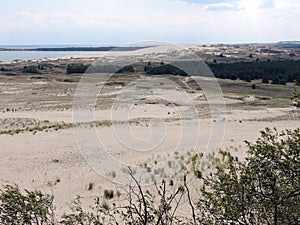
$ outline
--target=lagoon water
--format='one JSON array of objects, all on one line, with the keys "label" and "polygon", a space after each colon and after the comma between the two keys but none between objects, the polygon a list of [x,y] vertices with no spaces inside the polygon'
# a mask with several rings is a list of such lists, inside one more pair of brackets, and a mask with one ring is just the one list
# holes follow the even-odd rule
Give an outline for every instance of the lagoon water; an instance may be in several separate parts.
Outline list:
[{"label": "lagoon water", "polygon": [[[14,60],[31,60],[49,58],[61,57],[74,55],[78,54],[89,53],[89,51],[36,51],[15,51],[11,50],[9,51],[0,51],[0,61],[6,62],[10,62]],[[43,48],[72,47],[93,47],[91,46],[78,46],[74,45],[70,46],[66,45],[28,45],[24,46],[18,45],[9,45],[1,46],[0,44],[0,49],[28,49]]]},{"label": "lagoon water", "polygon": [[69,56],[79,54],[88,53],[90,52],[84,51],[86,52],[68,51],[0,51],[0,61],[6,62],[10,62],[17,59],[20,60],[31,60],[49,58],[53,58],[58,57]]}]

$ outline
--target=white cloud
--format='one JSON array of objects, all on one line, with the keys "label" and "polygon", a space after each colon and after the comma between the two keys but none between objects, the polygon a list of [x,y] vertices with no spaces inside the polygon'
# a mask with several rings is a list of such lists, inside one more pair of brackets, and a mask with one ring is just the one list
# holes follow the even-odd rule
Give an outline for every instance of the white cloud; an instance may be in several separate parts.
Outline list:
[{"label": "white cloud", "polygon": [[[43,32],[45,36],[52,37],[44,41],[54,43],[68,40],[73,40],[74,36],[69,35],[85,33],[85,37],[99,38],[99,34],[109,41],[114,40],[119,42],[151,39],[174,42],[242,42],[273,41],[287,39],[300,39],[300,33],[299,29],[288,30],[292,27],[300,27],[300,3],[295,0],[274,0],[273,4],[268,0],[244,0],[220,1],[216,0],[212,3],[198,4],[189,2],[185,0],[129,0],[125,1],[117,0],[105,0],[101,1],[93,0],[67,0],[63,2],[58,0],[48,1],[46,6],[41,3],[34,8],[32,4],[35,0],[28,0],[30,7],[26,7],[26,2],[21,10],[17,10],[13,13],[1,13],[0,18],[1,28],[9,30],[0,36],[0,42],[8,42],[12,39],[8,36],[17,34],[20,29],[27,32],[28,37],[32,37],[33,42],[37,32]],[[61,32],[56,36],[55,30]],[[23,36],[19,36],[20,42]]]}]

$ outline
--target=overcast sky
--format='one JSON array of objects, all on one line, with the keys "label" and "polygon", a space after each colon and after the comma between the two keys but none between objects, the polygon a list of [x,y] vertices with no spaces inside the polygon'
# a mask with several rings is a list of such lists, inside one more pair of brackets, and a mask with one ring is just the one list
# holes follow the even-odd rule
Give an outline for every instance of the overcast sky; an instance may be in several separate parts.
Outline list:
[{"label": "overcast sky", "polygon": [[273,42],[284,40],[300,40],[300,0],[294,0],[1,0],[0,28],[1,26],[0,45],[17,44],[76,44],[119,45],[152,40],[171,43],[210,43]]}]

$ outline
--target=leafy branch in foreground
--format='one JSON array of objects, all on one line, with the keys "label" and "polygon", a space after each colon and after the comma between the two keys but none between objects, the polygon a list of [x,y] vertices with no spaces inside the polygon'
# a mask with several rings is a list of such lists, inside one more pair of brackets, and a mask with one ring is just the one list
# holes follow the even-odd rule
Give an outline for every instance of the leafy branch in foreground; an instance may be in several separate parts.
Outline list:
[{"label": "leafy branch in foreground", "polygon": [[18,224],[29,225],[34,224],[38,225],[47,224],[56,224],[55,216],[53,209],[53,196],[45,194],[39,191],[31,191],[25,190],[25,194],[22,194],[19,189],[16,185],[6,185],[1,192],[0,197],[0,223],[9,225],[12,224]]},{"label": "leafy branch in foreground", "polygon": [[261,137],[253,144],[246,142],[249,148],[248,156],[243,163],[236,160],[229,154],[226,164],[218,166],[216,172],[205,178],[202,190],[202,196],[198,206],[210,219],[213,224],[276,224],[300,224],[300,128],[293,131],[289,130],[280,133],[275,129],[273,130],[267,129],[261,132]]}]

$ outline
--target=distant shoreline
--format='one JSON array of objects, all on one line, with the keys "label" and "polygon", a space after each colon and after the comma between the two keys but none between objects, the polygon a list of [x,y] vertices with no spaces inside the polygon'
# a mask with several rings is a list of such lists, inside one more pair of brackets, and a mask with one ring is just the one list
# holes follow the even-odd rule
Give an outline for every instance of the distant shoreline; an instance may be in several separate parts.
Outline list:
[{"label": "distant shoreline", "polygon": [[147,48],[149,47],[124,47],[111,46],[107,47],[49,47],[29,48],[0,48],[0,51],[51,51],[55,52],[57,51],[62,52],[66,51],[86,52],[91,52],[96,51],[94,52],[105,51],[133,51],[141,49]]}]

